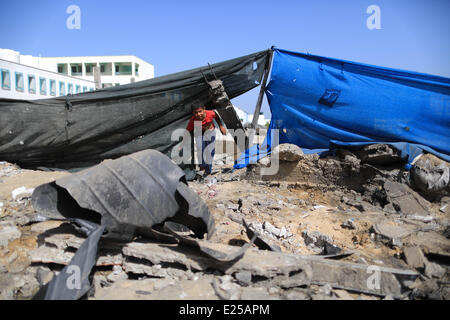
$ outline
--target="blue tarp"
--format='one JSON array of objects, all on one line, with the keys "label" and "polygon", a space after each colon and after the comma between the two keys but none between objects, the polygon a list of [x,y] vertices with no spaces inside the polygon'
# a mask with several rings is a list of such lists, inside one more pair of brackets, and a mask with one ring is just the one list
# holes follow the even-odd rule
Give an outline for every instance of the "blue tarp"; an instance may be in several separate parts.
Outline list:
[{"label": "blue tarp", "polygon": [[[450,161],[450,79],[442,77],[375,66],[278,49],[274,49],[274,54],[271,78],[266,91],[272,115],[268,136],[273,129],[279,129],[279,143],[292,143],[306,149],[326,149],[336,146],[360,147],[365,144],[388,143],[400,150],[408,162],[423,151],[432,153],[446,161]],[[256,157],[254,146],[237,161],[236,167],[243,167]],[[267,139],[267,149],[270,153],[271,139]]]}]

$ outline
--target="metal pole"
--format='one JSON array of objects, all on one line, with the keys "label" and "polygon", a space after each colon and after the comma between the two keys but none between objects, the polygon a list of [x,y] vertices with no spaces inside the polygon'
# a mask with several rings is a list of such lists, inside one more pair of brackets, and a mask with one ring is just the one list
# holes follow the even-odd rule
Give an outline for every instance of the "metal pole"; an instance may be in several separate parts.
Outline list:
[{"label": "metal pole", "polygon": [[267,64],[265,68],[263,79],[260,90],[253,117],[252,122],[252,128],[255,129],[257,124],[263,99],[264,93],[266,86],[267,79],[270,71],[273,54],[273,49],[271,48],[270,50],[269,57],[267,61]]}]

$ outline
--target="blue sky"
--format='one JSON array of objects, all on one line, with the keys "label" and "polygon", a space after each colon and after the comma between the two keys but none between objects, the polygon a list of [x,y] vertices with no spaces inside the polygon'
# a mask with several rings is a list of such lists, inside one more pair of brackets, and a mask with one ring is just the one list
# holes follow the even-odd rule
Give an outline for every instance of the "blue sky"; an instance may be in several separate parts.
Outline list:
[{"label": "blue sky", "polygon": [[[47,0],[16,0],[12,1],[0,0],[0,47],[14,49],[26,54],[49,56],[107,55],[133,54],[155,65],[155,75],[159,76],[229,59],[268,48],[274,45],[280,48],[382,66],[409,70],[450,77],[450,0],[317,0],[303,1],[273,0],[179,1],[167,0],[163,1]],[[81,8],[81,30],[69,30],[66,26],[67,15],[66,8],[73,3]],[[381,11],[381,30],[370,30],[366,27],[367,7],[374,4],[379,6]],[[259,88],[232,101],[246,111],[253,112]],[[269,109],[265,100],[262,110],[268,113]]]}]

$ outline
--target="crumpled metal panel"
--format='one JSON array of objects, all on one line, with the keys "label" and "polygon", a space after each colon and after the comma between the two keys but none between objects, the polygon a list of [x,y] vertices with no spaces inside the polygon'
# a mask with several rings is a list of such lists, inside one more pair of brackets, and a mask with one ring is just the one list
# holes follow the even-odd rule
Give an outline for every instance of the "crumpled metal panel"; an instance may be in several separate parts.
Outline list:
[{"label": "crumpled metal panel", "polygon": [[[164,228],[162,223],[170,221],[181,224],[193,231],[201,239],[206,232],[210,238],[214,230],[214,220],[203,200],[187,186],[183,171],[170,159],[157,150],[145,150],[119,159],[106,161],[96,166],[40,186],[33,191],[32,200],[34,208],[46,218],[67,220],[77,225],[80,231],[84,230],[88,237],[73,257],[68,266],[37,293],[34,299],[80,299],[90,288],[89,275],[95,262],[98,242],[102,236],[122,240],[130,240],[138,234],[164,241],[179,239],[173,234],[163,233],[153,227]],[[73,290],[68,290],[66,283],[72,268],[77,268],[80,272],[82,286]],[[235,257],[242,256],[247,246]]]},{"label": "crumpled metal panel", "polygon": [[[197,234],[205,233],[212,234],[214,223],[207,207],[203,202],[184,182],[184,173],[176,164],[163,154],[155,150],[146,150],[113,160],[107,160],[98,165],[59,179],[52,183],[40,186],[34,191],[32,199],[34,208],[42,215],[55,219],[81,219],[93,221],[105,226],[107,233],[106,237],[124,239],[130,239],[138,228],[143,229],[150,228],[163,222],[168,218],[176,216],[178,221],[193,224]],[[101,223],[97,218],[101,214]],[[193,218],[186,217],[191,214]]]}]

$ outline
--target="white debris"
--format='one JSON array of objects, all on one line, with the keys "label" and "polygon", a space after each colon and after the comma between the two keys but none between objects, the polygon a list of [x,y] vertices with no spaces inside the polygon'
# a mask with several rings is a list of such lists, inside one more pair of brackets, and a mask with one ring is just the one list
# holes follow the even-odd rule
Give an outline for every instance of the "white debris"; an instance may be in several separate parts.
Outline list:
[{"label": "white debris", "polygon": [[18,230],[16,226],[9,222],[1,222],[0,225],[0,246],[7,246],[9,242],[20,237],[22,233]]},{"label": "white debris", "polygon": [[16,188],[16,189],[12,191],[12,196],[13,200],[19,200],[25,197],[29,196],[33,193],[34,189],[35,188],[27,188],[23,186],[23,187]]}]

